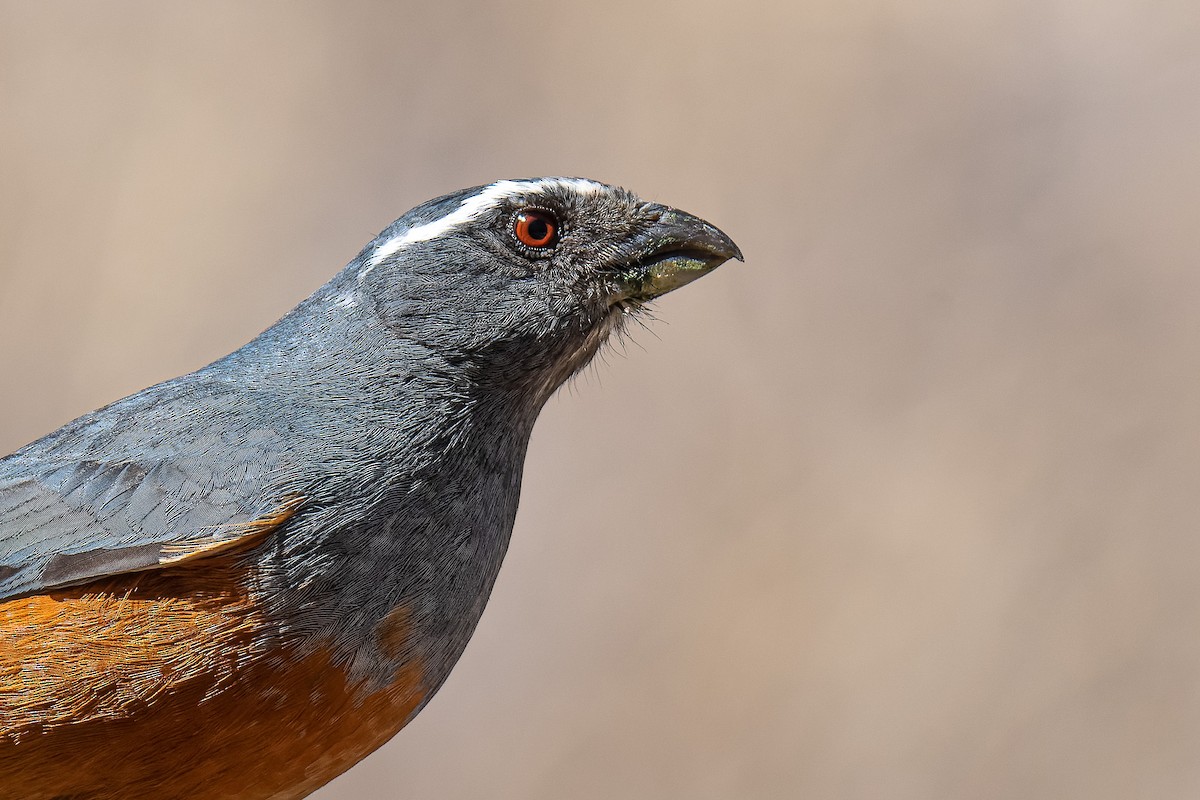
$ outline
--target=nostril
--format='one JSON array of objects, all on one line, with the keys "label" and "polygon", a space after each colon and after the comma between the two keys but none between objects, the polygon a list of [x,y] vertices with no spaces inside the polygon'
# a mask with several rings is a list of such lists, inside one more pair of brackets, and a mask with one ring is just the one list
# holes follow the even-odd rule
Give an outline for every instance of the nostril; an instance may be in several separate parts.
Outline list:
[{"label": "nostril", "polygon": [[647,222],[652,224],[660,222],[664,213],[667,209],[662,205],[655,203],[644,203],[640,210],[643,219]]}]

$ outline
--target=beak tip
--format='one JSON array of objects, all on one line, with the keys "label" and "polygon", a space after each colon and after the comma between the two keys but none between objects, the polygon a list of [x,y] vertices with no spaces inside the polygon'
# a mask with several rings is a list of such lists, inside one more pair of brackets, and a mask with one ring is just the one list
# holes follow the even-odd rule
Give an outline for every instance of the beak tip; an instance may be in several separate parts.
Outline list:
[{"label": "beak tip", "polygon": [[706,230],[705,243],[715,255],[723,257],[722,261],[733,259],[744,263],[744,257],[740,248],[726,233],[710,223],[701,220],[703,226]]}]

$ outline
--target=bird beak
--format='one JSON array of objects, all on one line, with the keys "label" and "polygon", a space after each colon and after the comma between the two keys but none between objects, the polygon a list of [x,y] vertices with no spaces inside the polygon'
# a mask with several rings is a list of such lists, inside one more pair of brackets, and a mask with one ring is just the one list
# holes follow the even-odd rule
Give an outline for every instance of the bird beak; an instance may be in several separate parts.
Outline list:
[{"label": "bird beak", "polygon": [[616,300],[628,299],[649,300],[678,288],[706,274],[731,258],[743,260],[741,251],[729,237],[713,225],[697,217],[669,207],[653,204],[646,211],[658,217],[635,241],[633,261],[621,271],[623,288]]}]

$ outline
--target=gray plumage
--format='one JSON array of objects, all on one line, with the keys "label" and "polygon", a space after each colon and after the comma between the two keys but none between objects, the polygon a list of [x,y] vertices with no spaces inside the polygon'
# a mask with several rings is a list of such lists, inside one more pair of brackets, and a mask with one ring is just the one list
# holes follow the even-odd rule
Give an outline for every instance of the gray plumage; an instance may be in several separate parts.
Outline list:
[{"label": "gray plumage", "polygon": [[[81,418],[0,461],[0,601],[133,571],[159,568],[222,539],[244,535],[245,524],[298,497],[303,499],[295,518],[243,556],[253,564],[253,590],[279,622],[274,635],[296,642],[333,641],[339,658],[365,679],[387,681],[398,657],[369,647],[375,627],[390,609],[409,604],[417,651],[435,683],[443,681],[476,625],[505,552],[517,507],[523,460],[532,426],[544,402],[643,302],[741,254],[728,238],[705,222],[612,187],[575,179],[542,179],[471,188],[418,206],[379,235],[343,271],[254,341],[206,368],[145,390]],[[513,215],[525,208],[545,210],[560,222],[557,243],[544,251],[513,240]]]}]

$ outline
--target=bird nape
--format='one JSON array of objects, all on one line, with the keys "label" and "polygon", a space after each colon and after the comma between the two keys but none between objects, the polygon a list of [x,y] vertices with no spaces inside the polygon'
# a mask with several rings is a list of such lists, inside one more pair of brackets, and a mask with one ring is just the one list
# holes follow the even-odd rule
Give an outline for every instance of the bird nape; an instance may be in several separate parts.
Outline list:
[{"label": "bird nape", "polygon": [[416,207],[385,230],[328,283],[245,347],[198,371],[154,386],[74,421],[0,461],[0,800],[211,798],[299,798],[311,793],[388,740],[430,700],[464,650],[486,604],[512,531],[528,437],[546,399],[649,301],[742,254],[725,233],[696,217],[588,179],[545,178],[499,182],[446,195]]}]

